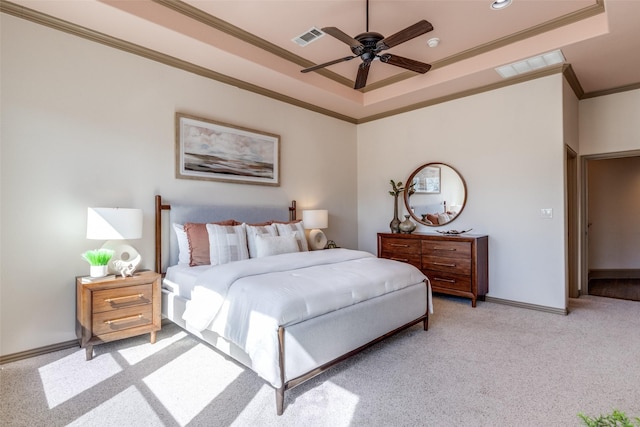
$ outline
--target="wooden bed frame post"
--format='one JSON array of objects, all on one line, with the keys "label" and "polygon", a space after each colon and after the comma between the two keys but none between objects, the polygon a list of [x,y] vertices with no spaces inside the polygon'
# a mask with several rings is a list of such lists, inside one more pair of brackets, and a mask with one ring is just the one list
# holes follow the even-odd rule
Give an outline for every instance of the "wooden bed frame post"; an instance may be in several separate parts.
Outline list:
[{"label": "wooden bed frame post", "polygon": [[280,373],[281,385],[276,391],[276,403],[277,415],[282,415],[284,410],[284,395],[286,387],[285,381],[284,360],[284,327],[280,326],[278,329],[279,357],[279,363]]},{"label": "wooden bed frame post", "polygon": [[162,249],[161,245],[162,239],[162,210],[171,210],[171,205],[162,205],[162,199],[160,195],[156,195],[155,198],[155,269],[156,273],[162,274],[162,257],[161,253]]}]

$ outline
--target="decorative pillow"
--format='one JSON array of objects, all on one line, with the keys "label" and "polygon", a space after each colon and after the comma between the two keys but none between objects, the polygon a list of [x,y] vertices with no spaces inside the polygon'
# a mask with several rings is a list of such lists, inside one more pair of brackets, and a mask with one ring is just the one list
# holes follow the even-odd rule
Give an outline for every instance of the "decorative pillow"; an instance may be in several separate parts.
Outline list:
[{"label": "decorative pillow", "polygon": [[[205,223],[184,223],[184,230],[187,236],[190,256],[189,262],[189,266],[206,265],[210,264],[209,237]],[[213,223],[211,224],[226,225],[231,226],[237,224],[234,219]]]},{"label": "decorative pillow", "polygon": [[257,258],[256,237],[260,235],[278,236],[277,229],[275,225],[271,224],[260,224],[262,225],[247,224],[243,224],[246,232],[249,254],[250,258]]},{"label": "decorative pillow", "polygon": [[274,236],[262,234],[255,235],[255,241],[257,254],[256,257],[262,257],[295,252],[299,252],[298,242],[296,238],[296,233],[298,232],[284,236]]},{"label": "decorative pillow", "polygon": [[178,265],[190,265],[190,255],[189,244],[188,240],[187,235],[182,224],[173,223],[173,228],[176,234],[177,241],[178,245]]},{"label": "decorative pillow", "polygon": [[225,226],[214,224],[207,224],[206,227],[209,238],[210,265],[216,265],[225,264],[230,262],[247,259],[249,258],[249,254],[245,229],[242,225],[229,226]]},{"label": "decorative pillow", "polygon": [[303,226],[302,221],[284,222],[273,222],[276,226],[278,231],[278,235],[283,236],[291,235],[295,233],[298,243],[299,251],[308,251],[308,244],[306,239],[305,232]]},{"label": "decorative pillow", "polygon": [[427,214],[426,217],[431,223],[436,225],[439,224],[438,217],[436,214]]},{"label": "decorative pillow", "polygon": [[448,214],[444,213],[440,213],[442,214],[438,214],[438,223],[441,224],[445,224],[451,220],[451,219]]}]

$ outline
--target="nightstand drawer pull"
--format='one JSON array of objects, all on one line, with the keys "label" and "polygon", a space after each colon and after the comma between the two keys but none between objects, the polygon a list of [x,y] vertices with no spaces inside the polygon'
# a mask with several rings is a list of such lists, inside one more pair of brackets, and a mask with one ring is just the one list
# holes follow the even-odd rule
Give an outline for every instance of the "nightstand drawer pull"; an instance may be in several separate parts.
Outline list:
[{"label": "nightstand drawer pull", "polygon": [[435,247],[432,249],[439,251],[449,251],[453,252],[458,250],[456,248],[446,247]]},{"label": "nightstand drawer pull", "polygon": [[407,248],[410,246],[406,244],[398,244],[392,243],[390,244],[389,245],[389,246],[394,247],[400,247]]},{"label": "nightstand drawer pull", "polygon": [[144,318],[142,314],[132,316],[124,317],[116,319],[108,320],[104,321],[104,323],[110,325],[113,323],[128,321],[133,320],[140,319]]},{"label": "nightstand drawer pull", "polygon": [[140,293],[138,294],[130,295],[126,296],[110,298],[104,300],[105,302],[110,303],[118,301],[123,299],[138,298],[138,299],[143,298],[144,294]]},{"label": "nightstand drawer pull", "polygon": [[390,259],[392,260],[404,262],[408,262],[410,261],[406,258],[402,258],[392,257]]},{"label": "nightstand drawer pull", "polygon": [[456,266],[455,262],[454,264],[447,263],[433,262],[434,265],[450,267],[454,268]]},{"label": "nightstand drawer pull", "polygon": [[453,279],[448,279],[436,277],[434,277],[433,280],[435,281],[439,281],[451,283],[455,283],[457,281]]}]

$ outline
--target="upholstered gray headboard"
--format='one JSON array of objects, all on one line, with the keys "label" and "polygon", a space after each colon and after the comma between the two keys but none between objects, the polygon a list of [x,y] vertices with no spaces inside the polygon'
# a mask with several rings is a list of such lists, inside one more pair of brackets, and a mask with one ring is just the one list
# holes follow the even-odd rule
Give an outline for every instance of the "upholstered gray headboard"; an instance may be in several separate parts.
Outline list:
[{"label": "upholstered gray headboard", "polygon": [[[178,259],[178,247],[176,235],[172,228],[172,223],[183,224],[188,222],[203,223],[222,221],[232,219],[239,222],[254,223],[269,221],[287,221],[295,219],[296,215],[294,200],[291,206],[249,206],[227,205],[164,204],[161,197],[157,194],[156,199],[156,272],[164,272],[163,266],[177,265]],[[166,210],[169,214],[161,215]]]}]

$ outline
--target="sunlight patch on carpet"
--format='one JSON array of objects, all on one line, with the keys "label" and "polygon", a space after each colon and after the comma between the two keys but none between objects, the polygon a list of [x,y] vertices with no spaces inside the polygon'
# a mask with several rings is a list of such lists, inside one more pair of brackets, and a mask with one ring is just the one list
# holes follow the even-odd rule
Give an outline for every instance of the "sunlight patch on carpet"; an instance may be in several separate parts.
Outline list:
[{"label": "sunlight patch on carpet", "polygon": [[136,426],[163,425],[162,421],[139,390],[134,386],[130,386],[119,394],[108,400],[89,412],[67,425],[70,426],[112,426],[117,427],[138,425]]},{"label": "sunlight patch on carpet", "polygon": [[119,363],[109,354],[105,354],[86,362],[86,353],[84,348],[38,369],[44,392],[45,392],[49,408],[53,408],[113,376],[123,370]]},{"label": "sunlight patch on carpet", "polygon": [[134,365],[139,362],[157,353],[183,338],[187,336],[186,332],[182,331],[161,340],[159,340],[154,344],[147,342],[140,345],[125,348],[118,351],[122,356],[130,365]]},{"label": "sunlight patch on carpet", "polygon": [[[198,345],[157,370],[143,380],[156,397],[177,422],[181,425],[186,425],[219,395],[243,372],[242,368],[225,360],[219,353],[202,344]],[[198,378],[200,381],[191,381],[190,378]]]}]

